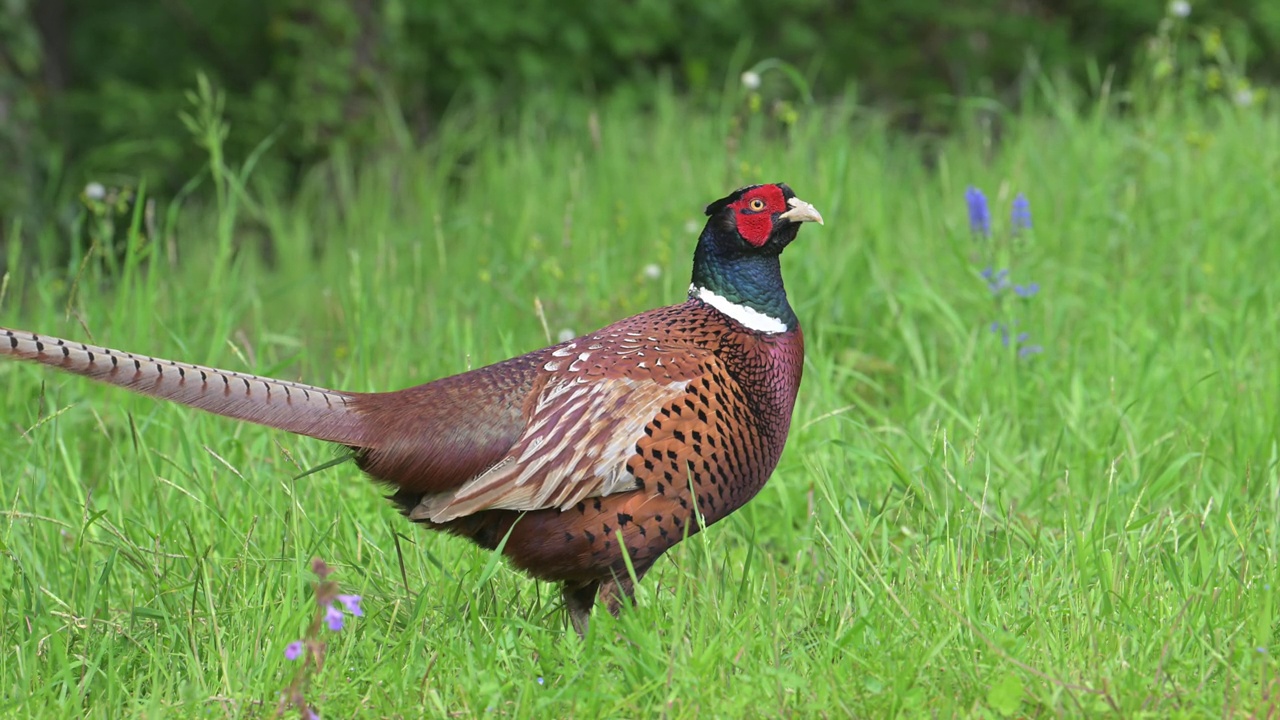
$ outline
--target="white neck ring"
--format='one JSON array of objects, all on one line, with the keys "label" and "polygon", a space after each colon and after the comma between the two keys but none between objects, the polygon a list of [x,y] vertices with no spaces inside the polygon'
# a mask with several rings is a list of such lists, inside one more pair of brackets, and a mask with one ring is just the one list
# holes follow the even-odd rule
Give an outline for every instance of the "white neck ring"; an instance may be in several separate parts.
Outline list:
[{"label": "white neck ring", "polygon": [[764,333],[773,334],[784,333],[789,329],[783,321],[747,306],[735,303],[720,295],[706,288],[690,285],[689,297],[696,297],[751,330]]}]

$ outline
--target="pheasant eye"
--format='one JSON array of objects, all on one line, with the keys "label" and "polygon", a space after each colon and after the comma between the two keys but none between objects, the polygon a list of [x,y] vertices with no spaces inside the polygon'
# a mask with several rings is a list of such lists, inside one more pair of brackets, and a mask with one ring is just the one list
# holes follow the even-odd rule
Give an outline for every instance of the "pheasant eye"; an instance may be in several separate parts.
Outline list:
[{"label": "pheasant eye", "polygon": [[761,211],[765,209],[766,205],[765,201],[760,198],[753,198],[749,204],[749,208],[753,211]]}]

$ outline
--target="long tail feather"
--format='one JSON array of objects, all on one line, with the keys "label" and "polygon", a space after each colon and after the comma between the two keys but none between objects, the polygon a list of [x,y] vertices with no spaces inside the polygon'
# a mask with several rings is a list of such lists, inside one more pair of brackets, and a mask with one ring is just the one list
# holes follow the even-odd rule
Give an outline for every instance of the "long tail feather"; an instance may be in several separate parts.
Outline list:
[{"label": "long tail feather", "polygon": [[150,357],[21,331],[0,328],[0,355],[30,360],[134,391],[191,406],[220,415],[276,428],[324,440],[356,446],[366,445],[366,423],[353,402],[359,395],[296,383]]}]

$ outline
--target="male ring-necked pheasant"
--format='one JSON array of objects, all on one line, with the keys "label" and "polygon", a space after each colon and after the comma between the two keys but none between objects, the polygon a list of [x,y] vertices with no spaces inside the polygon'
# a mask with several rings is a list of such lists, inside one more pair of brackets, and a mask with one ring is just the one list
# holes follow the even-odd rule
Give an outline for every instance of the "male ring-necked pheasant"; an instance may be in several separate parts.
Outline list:
[{"label": "male ring-necked pheasant", "polygon": [[490,366],[391,393],[352,393],[159,359],[0,327],[0,354],[33,360],[115,385],[223,415],[350,446],[357,466],[375,480],[395,487],[392,499],[412,521],[468,538],[487,549],[502,548],[513,564],[539,579],[560,582],[574,628],[583,634],[597,597],[613,611],[634,591],[625,553],[637,579],[677,542],[734,511],[757,493],[776,466],[786,440],[802,371],[803,335],[783,288],[779,257],[805,221],[823,222],[819,213],[783,183],[746,187],[706,207],[709,219],[697,242],[688,301],[629,317],[593,333]]}]

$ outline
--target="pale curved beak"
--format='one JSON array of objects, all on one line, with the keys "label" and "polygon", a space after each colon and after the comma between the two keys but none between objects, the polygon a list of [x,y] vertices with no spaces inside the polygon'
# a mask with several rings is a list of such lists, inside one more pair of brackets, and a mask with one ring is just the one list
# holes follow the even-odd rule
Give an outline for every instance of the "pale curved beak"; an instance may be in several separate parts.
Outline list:
[{"label": "pale curved beak", "polygon": [[821,226],[823,223],[823,219],[819,212],[811,204],[794,197],[788,199],[788,203],[791,209],[781,214],[779,217],[786,220],[797,223],[804,222],[815,222]]}]

